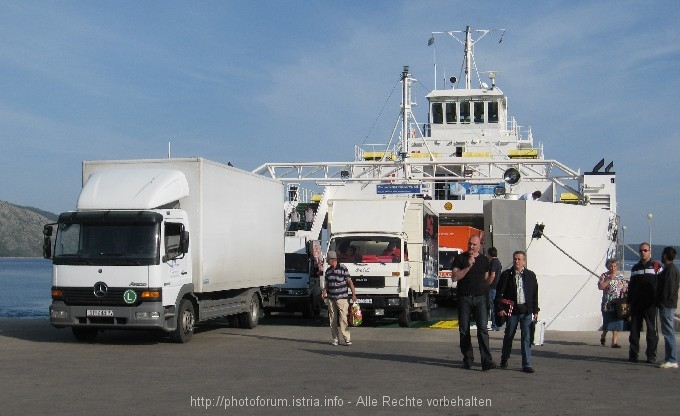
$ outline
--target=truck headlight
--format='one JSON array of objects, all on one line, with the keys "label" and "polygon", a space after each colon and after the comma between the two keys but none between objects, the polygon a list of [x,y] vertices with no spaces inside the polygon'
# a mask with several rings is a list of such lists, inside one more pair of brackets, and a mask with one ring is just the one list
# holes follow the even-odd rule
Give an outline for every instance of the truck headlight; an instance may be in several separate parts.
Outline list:
[{"label": "truck headlight", "polygon": [[63,310],[51,310],[50,314],[51,318],[59,319],[63,319],[68,318],[68,312]]},{"label": "truck headlight", "polygon": [[400,299],[398,298],[389,298],[387,299],[389,307],[390,306],[399,306],[400,304]]},{"label": "truck headlight", "polygon": [[135,318],[139,320],[159,319],[161,317],[160,316],[159,312],[136,312],[135,314]]}]

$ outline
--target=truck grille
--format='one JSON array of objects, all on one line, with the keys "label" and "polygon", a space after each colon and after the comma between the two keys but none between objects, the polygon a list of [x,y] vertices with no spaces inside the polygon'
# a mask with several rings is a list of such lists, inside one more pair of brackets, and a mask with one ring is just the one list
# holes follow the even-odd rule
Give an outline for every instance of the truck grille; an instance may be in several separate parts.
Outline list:
[{"label": "truck grille", "polygon": [[[115,288],[109,287],[106,295],[100,298],[95,295],[92,287],[70,287],[68,288],[61,288],[63,299],[66,305],[77,306],[136,306],[141,303],[140,290],[125,288]],[[134,290],[137,295],[137,300],[131,304],[125,302],[123,295],[128,290]]]},{"label": "truck grille", "polygon": [[358,277],[352,277],[352,280],[355,286],[359,288],[385,288],[385,276],[360,276]]}]

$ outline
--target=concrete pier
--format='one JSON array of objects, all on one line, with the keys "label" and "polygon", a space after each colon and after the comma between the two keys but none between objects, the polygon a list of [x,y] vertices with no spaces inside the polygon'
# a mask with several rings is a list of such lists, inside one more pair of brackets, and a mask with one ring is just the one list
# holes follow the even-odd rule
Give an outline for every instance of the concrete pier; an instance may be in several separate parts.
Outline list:
[{"label": "concrete pier", "polygon": [[[676,415],[680,371],[659,369],[648,363],[628,363],[628,333],[620,334],[621,349],[599,346],[599,332],[547,332],[545,344],[533,348],[535,374],[522,373],[518,332],[508,368],[483,372],[478,360],[470,371],[462,369],[457,329],[401,328],[385,325],[351,328],[353,346],[331,346],[329,332],[323,318],[316,320],[271,317],[251,331],[216,323],[201,327],[188,344],[174,344],[159,335],[146,332],[104,332],[92,344],[76,342],[69,329],[53,329],[46,320],[0,319],[0,403],[2,415],[160,415],[177,414],[286,415],[353,414],[390,415],[480,415],[495,414],[540,415],[549,414],[572,415]],[[499,363],[502,332],[490,332],[492,354]],[[664,359],[663,338],[659,342],[658,359]]]}]

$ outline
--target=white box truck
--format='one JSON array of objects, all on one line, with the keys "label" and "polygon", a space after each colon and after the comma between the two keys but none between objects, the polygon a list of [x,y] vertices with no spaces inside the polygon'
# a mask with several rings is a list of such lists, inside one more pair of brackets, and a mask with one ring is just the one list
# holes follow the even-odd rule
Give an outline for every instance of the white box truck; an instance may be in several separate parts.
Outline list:
[{"label": "white box truck", "polygon": [[400,326],[407,327],[411,321],[411,313],[418,312],[421,320],[429,320],[434,295],[438,292],[438,216],[423,198],[402,198],[398,199],[338,200],[329,201],[328,219],[329,249],[337,252],[339,262],[348,268],[357,292],[357,298],[366,317],[398,317]]},{"label": "white box truck", "polygon": [[103,161],[84,161],[83,166],[83,186],[75,210],[60,214],[58,223],[45,225],[44,256],[53,259],[52,298],[50,309],[50,324],[58,328],[70,327],[78,340],[92,341],[100,330],[131,329],[159,329],[169,333],[174,342],[189,342],[196,322],[235,314],[241,327],[250,328],[257,326],[262,306],[261,286],[283,283],[284,253],[283,183],[201,158],[176,159]]}]

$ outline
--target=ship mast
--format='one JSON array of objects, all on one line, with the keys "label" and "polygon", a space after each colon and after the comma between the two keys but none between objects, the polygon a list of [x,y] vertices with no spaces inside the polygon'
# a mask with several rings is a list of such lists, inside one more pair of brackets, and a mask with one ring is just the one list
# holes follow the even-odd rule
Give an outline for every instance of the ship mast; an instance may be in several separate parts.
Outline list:
[{"label": "ship mast", "polygon": [[[465,31],[432,32],[432,35],[427,45],[431,45],[435,44],[435,35],[445,34],[452,37],[462,44],[464,45],[464,61],[465,89],[472,89],[472,74],[473,70],[476,70],[474,62],[474,55],[473,48],[475,43],[491,32],[497,31],[501,32],[501,42],[505,29],[489,29],[473,30],[470,26],[466,26]],[[436,52],[435,54],[435,62],[434,66],[435,74],[435,88],[436,90],[437,74]],[[465,33],[465,39],[463,40],[459,39],[455,34],[461,34]],[[473,39],[473,32],[477,33],[479,37],[477,39]]]},{"label": "ship mast", "polygon": [[472,46],[472,35],[470,26],[467,26],[465,32],[466,36],[465,41],[465,89],[471,89],[471,84],[472,62],[473,57]]},{"label": "ship mast", "polygon": [[404,159],[408,156],[409,148],[408,149],[410,135],[408,125],[409,118],[411,114],[410,86],[412,79],[409,73],[409,66],[404,66],[401,78],[402,86],[402,127],[401,144],[400,148],[402,153],[401,158]]}]

